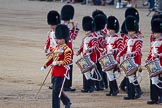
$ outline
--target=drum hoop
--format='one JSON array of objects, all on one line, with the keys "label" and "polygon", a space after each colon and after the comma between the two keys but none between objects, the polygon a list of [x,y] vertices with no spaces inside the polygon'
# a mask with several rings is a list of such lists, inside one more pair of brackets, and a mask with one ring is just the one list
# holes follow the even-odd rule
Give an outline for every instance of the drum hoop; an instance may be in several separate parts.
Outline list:
[{"label": "drum hoop", "polygon": [[128,76],[132,75],[137,72],[138,68],[138,67],[135,68],[131,70],[135,70],[133,73],[129,72],[126,73],[126,76]]},{"label": "drum hoop", "polygon": [[[162,69],[160,70],[158,70],[158,72],[152,72],[150,68],[149,67],[150,64],[154,62],[156,63],[156,61],[160,63],[159,64],[161,67],[160,62],[160,60],[156,59],[154,60],[152,60],[145,64],[145,66],[147,69],[150,75],[150,77],[157,76],[159,74],[160,74],[160,71],[162,71]],[[156,75],[156,74],[157,74],[157,75]]]},{"label": "drum hoop", "polygon": [[156,60],[152,60],[145,64],[145,67],[151,63],[156,61],[160,62],[160,60],[154,59]]},{"label": "drum hoop", "polygon": [[151,72],[150,77],[154,77],[160,74],[162,74],[162,70],[157,71],[159,72],[152,73]]}]

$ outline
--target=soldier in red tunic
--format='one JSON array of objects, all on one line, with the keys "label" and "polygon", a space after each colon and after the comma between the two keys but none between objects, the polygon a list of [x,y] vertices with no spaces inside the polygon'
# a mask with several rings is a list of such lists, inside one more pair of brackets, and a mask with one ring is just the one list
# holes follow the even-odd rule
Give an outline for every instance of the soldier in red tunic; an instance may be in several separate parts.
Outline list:
[{"label": "soldier in red tunic", "polygon": [[[70,100],[64,92],[63,92],[61,87],[62,87],[64,83],[63,84],[64,77],[67,73],[68,71],[66,67],[67,66],[72,63],[72,51],[66,44],[69,40],[69,30],[67,26],[61,24],[57,26],[55,31],[56,41],[57,45],[53,48],[53,53],[49,55],[48,59],[41,68],[42,72],[43,71],[49,66],[52,65],[52,74],[50,75],[54,76],[52,78],[53,87],[52,88],[52,108],[60,108],[60,98],[61,100],[65,106],[65,108],[70,108],[71,103]],[[59,99],[59,95],[61,93],[60,97]]]},{"label": "soldier in red tunic", "polygon": [[61,22],[60,17],[60,16],[58,12],[54,10],[53,10],[49,11],[49,13],[47,15],[47,22],[50,26],[50,31],[49,29],[48,35],[44,48],[45,52],[47,55],[51,53],[54,46],[55,47],[57,45],[55,39],[55,29],[58,24],[60,24],[60,20]]},{"label": "soldier in red tunic", "polygon": [[[139,30],[139,28],[138,23],[136,18],[132,16],[128,16],[125,21],[126,30],[128,33],[128,39],[126,41],[125,47],[123,51],[117,55],[119,56],[123,56],[125,53],[125,58],[132,57],[133,57],[134,62],[138,65],[141,65],[141,55],[142,43],[143,43],[141,39],[141,38],[138,37],[137,33]],[[137,80],[133,80],[131,79],[136,79],[136,73],[130,76],[128,76],[127,84],[128,96],[123,98],[126,100],[140,98],[137,96],[135,96],[135,87],[136,85],[134,84],[137,84]]]},{"label": "soldier in red tunic", "polygon": [[[82,52],[83,56],[88,55],[86,56],[90,56],[90,61],[93,61],[91,62],[96,63],[97,61],[97,52],[96,54],[97,50],[96,49],[98,44],[97,41],[97,37],[96,39],[93,35],[93,18],[89,16],[85,16],[84,18],[83,16],[82,25],[84,32],[85,30],[85,34],[86,36],[82,39],[82,43],[77,53],[77,55],[80,55]],[[86,78],[83,74],[83,90],[80,91],[83,92],[93,92],[94,90],[94,81],[91,79],[86,79]]]},{"label": "soldier in red tunic", "polygon": [[[98,59],[103,55],[106,53],[106,48],[105,33],[103,36],[103,31],[105,28],[105,27],[107,20],[106,16],[101,14],[99,14],[95,16],[94,19],[94,27],[95,33],[94,31],[93,36],[97,38],[98,40],[97,56],[97,59]],[[95,81],[96,90],[99,91],[103,90],[104,89],[103,80],[99,81]],[[97,68],[103,79],[103,77],[107,75],[105,73],[104,75],[102,69],[101,65],[98,60],[97,60],[97,64],[96,62]]]},{"label": "soldier in red tunic", "polygon": [[[156,18],[154,19],[153,19],[151,23],[151,27],[153,35],[152,35],[154,39],[151,43],[150,50],[150,51],[147,58],[146,63],[150,61],[152,61],[156,59],[159,59],[160,61],[160,65],[162,65],[162,19],[160,18]],[[155,79],[160,80],[162,79],[162,74],[158,75],[154,77],[151,77],[150,86],[150,97],[151,101],[148,101],[147,104],[157,104],[161,102],[162,102],[162,95],[161,93],[162,89],[156,86]],[[160,98],[158,101],[158,96],[160,96]],[[159,83],[156,84],[159,85]]]},{"label": "soldier in red tunic", "polygon": [[[108,83],[107,76],[105,72],[103,72],[102,75],[103,80],[102,80],[100,84],[101,86],[101,88],[105,88],[106,90],[108,87]],[[105,13],[101,10],[96,9],[96,10],[92,12],[92,16],[94,20],[97,15],[101,15],[105,16],[105,19],[107,19],[107,17]],[[103,29],[101,29],[99,34],[102,35],[103,38],[102,39],[104,40],[104,37],[108,35],[109,32],[105,26],[105,24],[103,24],[103,28],[101,27]],[[95,32],[94,31],[94,36],[97,37],[97,33]],[[99,54],[98,57],[99,59]],[[101,49],[103,49],[102,47]],[[103,21],[104,21],[104,20],[103,19]],[[97,26],[98,26],[98,25],[97,24]],[[102,26],[102,25],[101,24],[101,26]],[[100,39],[101,39],[101,38],[100,37]],[[101,42],[101,41],[100,40],[100,42]],[[105,41],[103,41],[103,42],[104,42]],[[101,89],[101,90],[102,90],[103,89]]]},{"label": "soldier in red tunic", "polygon": [[[76,38],[78,34],[79,30],[78,26],[77,28],[77,23],[72,21],[74,16],[74,11],[75,13],[74,7],[71,5],[64,5],[61,10],[61,23],[67,25],[69,29],[70,34],[70,38],[68,43],[67,44],[72,50],[74,53],[73,49],[74,51],[74,41]],[[69,73],[70,79],[65,81],[64,90],[67,91],[74,91],[77,89],[73,88],[72,87],[72,77],[73,69],[73,65],[70,65],[70,68]],[[73,56],[72,54],[72,58],[73,60]]]},{"label": "soldier in red tunic", "polygon": [[[129,7],[131,8],[127,8],[125,12],[125,19],[129,16],[134,16],[137,20],[138,25],[139,23],[139,19],[140,21],[139,14],[139,13],[137,9],[133,7]],[[123,39],[123,44],[126,44],[126,40],[128,39],[128,32],[126,30],[125,25],[125,21],[124,21],[121,27],[121,36]],[[139,84],[138,85],[138,81],[136,82],[137,84],[137,86],[135,86],[136,97],[141,97],[143,93]],[[126,91],[126,78],[125,76],[121,83],[119,87],[124,91]],[[142,34],[140,30],[140,28],[137,33],[136,33],[139,38],[142,38]],[[138,72],[142,72],[142,69],[140,65],[138,71]],[[142,58],[142,53],[140,57]]]},{"label": "soldier in red tunic", "polygon": [[[109,54],[113,54],[115,61],[116,59],[118,63],[120,63],[120,60],[117,60],[116,58],[118,53],[122,51],[124,49],[122,37],[118,36],[118,34],[117,34],[119,30],[119,24],[118,19],[114,16],[109,16],[107,20],[107,28],[109,31],[109,35],[105,37],[106,43],[107,41],[107,47],[106,45],[108,55]],[[109,81],[110,92],[107,94],[105,95],[108,96],[116,96],[118,92],[119,92],[117,83],[115,74],[114,73],[116,70],[117,72],[117,69],[113,69],[111,70],[106,72],[108,77]]]},{"label": "soldier in red tunic", "polygon": [[[55,29],[58,24],[60,24],[61,21],[60,16],[58,12],[54,10],[51,10],[47,15],[47,22],[50,26],[50,31],[49,29],[48,35],[44,48],[46,56],[47,56],[52,53],[53,49],[53,47],[55,47],[57,45],[55,39]],[[49,89],[52,89],[52,86],[49,86]],[[52,78],[50,79],[52,80]],[[52,83],[52,81],[50,82]]]}]

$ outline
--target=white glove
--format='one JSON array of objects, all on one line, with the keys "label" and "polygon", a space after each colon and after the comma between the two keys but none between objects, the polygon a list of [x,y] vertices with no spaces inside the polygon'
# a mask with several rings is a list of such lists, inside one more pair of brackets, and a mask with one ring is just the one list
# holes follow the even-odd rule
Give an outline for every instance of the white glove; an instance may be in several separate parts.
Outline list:
[{"label": "white glove", "polygon": [[58,53],[63,53],[64,51],[63,47],[62,49],[61,47],[59,50],[58,48]]},{"label": "white glove", "polygon": [[53,61],[52,64],[54,66],[58,65],[57,64],[56,61]]},{"label": "white glove", "polygon": [[43,65],[40,70],[42,71],[46,71],[44,70],[46,69]]}]

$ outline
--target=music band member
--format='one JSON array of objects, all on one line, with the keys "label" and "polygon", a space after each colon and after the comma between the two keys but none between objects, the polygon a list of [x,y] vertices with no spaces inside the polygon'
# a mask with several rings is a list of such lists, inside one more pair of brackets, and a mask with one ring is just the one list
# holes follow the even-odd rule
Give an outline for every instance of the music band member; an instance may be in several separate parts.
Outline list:
[{"label": "music band member", "polygon": [[[97,56],[97,64],[96,62],[97,68],[99,72],[103,79],[104,75],[106,76],[106,74],[103,74],[102,68],[101,65],[98,60],[100,57],[106,53],[106,49],[105,47],[106,45],[105,36],[102,34],[104,29],[105,29],[105,27],[107,19],[105,15],[99,14],[95,16],[94,19],[94,31],[93,36],[97,38],[98,40]],[[103,80],[99,81],[95,81],[96,90],[99,91],[100,91],[104,90],[103,81]],[[95,75],[94,77],[96,77]]]},{"label": "music band member", "polygon": [[[61,24],[64,24],[68,26],[70,34],[70,38],[68,43],[67,44],[72,50],[74,52],[73,49],[74,51],[74,41],[76,38],[78,34],[79,30],[78,26],[77,28],[77,23],[72,21],[74,16],[75,11],[73,6],[71,5],[64,5],[61,10]],[[74,91],[77,89],[73,88],[72,87],[72,77],[73,69],[73,65],[70,65],[69,75],[70,79],[68,80],[66,79],[64,86],[64,90],[67,91]],[[72,58],[73,60],[73,55],[74,53],[72,54]]]},{"label": "music band member", "polygon": [[[105,37],[106,43],[107,41],[107,47],[106,45],[108,55],[109,54],[113,54],[114,59],[116,59],[118,53],[123,50],[124,47],[122,43],[123,43],[122,40],[122,38],[117,34],[119,30],[119,24],[118,19],[114,16],[109,16],[107,20],[107,28],[109,31],[109,32],[108,36]],[[108,77],[109,81],[110,92],[107,94],[105,95],[108,96],[116,96],[117,94],[118,93],[119,93],[118,87],[115,74],[114,75],[115,71],[118,71],[119,67],[114,67],[116,68],[106,72]],[[117,60],[118,63],[120,63],[120,60]]]},{"label": "music band member", "polygon": [[[158,18],[154,18],[151,22],[151,25],[152,35],[154,39],[155,40],[152,40],[150,48],[150,53],[149,51],[148,57],[146,61],[147,64],[150,60],[151,61],[158,59],[160,60],[160,65],[162,65],[162,19]],[[159,75],[151,77],[150,84],[150,99],[152,100],[148,101],[147,100],[147,104],[157,104],[161,102],[162,102],[162,89],[157,86],[158,85],[162,86],[162,84],[158,82],[157,81],[157,80],[161,80],[162,78],[162,74],[159,74]],[[159,98],[160,95],[160,100]]]},{"label": "music band member", "polygon": [[[61,100],[65,106],[65,108],[70,108],[71,103],[69,98],[67,96],[61,89],[63,83],[64,77],[67,71],[68,71],[65,66],[71,64],[72,60],[72,51],[66,44],[69,40],[69,30],[67,26],[61,24],[57,26],[55,32],[57,46],[53,48],[53,53],[49,55],[49,57],[48,59],[41,68],[41,71],[43,71],[50,65],[52,65],[52,74],[50,75],[54,76],[52,78],[53,87],[52,88],[52,108],[60,108],[60,100],[61,98]],[[61,93],[60,99],[59,97],[59,96],[60,92]]]},{"label": "music band member", "polygon": [[[107,76],[105,72],[104,72],[100,75],[102,75],[103,81],[102,79],[100,83],[101,89],[102,91],[102,88],[108,89],[108,81]],[[93,20],[97,15],[101,15],[105,16],[105,20],[107,18],[106,14],[101,10],[96,9],[96,10],[92,12],[92,14]],[[104,28],[100,31],[100,33],[103,37],[107,36],[108,32],[107,28],[106,27]],[[94,33],[95,36],[98,34]]]},{"label": "music band member", "polygon": [[[47,17],[47,22],[49,26],[50,24],[50,29],[48,33],[46,34],[48,35],[44,48],[46,56],[47,56],[52,53],[53,49],[53,47],[55,47],[57,45],[55,39],[55,29],[58,24],[60,24],[60,20],[61,22],[60,17],[60,16],[58,12],[54,10],[52,10],[48,12]],[[52,89],[52,86],[49,86],[49,89]],[[52,77],[51,79],[51,84],[52,82]]]},{"label": "music band member", "polygon": [[[123,56],[125,53],[125,58],[128,59],[126,58],[132,57],[134,61],[137,65],[140,65],[141,63],[141,56],[142,42],[141,38],[138,37],[137,32],[139,31],[139,27],[138,22],[136,18],[132,16],[128,16],[125,20],[125,24],[126,30],[128,33],[128,39],[126,41],[125,47],[123,51],[117,55],[119,56],[117,57]],[[132,75],[128,76],[127,84],[128,96],[123,98],[126,100],[134,99],[139,98],[135,96],[135,88],[137,79],[136,76],[136,72]]]},{"label": "music band member", "polygon": [[[79,50],[78,50],[76,55],[78,56],[79,55],[82,53],[84,57],[86,55],[90,56],[90,61],[94,62],[95,64],[97,61],[97,56],[96,51],[97,51],[96,49],[98,44],[97,43],[97,38],[93,37],[93,28],[94,30],[93,22],[93,18],[89,16],[84,16],[86,17],[83,17],[82,21],[82,25],[83,29],[85,32],[85,36],[82,40],[81,46],[80,46]],[[94,81],[91,79],[86,79],[85,75],[83,75],[83,90],[80,91],[83,92],[93,92],[94,90]],[[90,71],[92,71],[91,69]]]},{"label": "music band member", "polygon": [[[126,9],[125,14],[125,18],[126,20],[127,16],[131,16],[130,15],[135,17],[137,19],[138,25],[139,23],[139,19],[140,21],[139,14],[139,13],[137,9],[133,7],[130,7]],[[125,44],[127,39],[128,39],[128,32],[126,30],[125,25],[125,21],[124,21],[121,27],[121,36],[123,39],[123,44]],[[140,85],[137,80],[136,83],[137,85],[135,87],[136,97],[139,98],[141,97],[143,93],[141,89]],[[121,82],[120,86],[119,86],[121,90],[126,91],[126,85],[127,87],[126,82],[127,78],[125,76],[124,78]],[[136,33],[139,38],[142,38],[142,32],[140,31],[140,27],[137,33]],[[139,66],[138,71],[138,72],[142,72],[142,70],[141,66]],[[142,54],[141,57],[142,59]]]}]

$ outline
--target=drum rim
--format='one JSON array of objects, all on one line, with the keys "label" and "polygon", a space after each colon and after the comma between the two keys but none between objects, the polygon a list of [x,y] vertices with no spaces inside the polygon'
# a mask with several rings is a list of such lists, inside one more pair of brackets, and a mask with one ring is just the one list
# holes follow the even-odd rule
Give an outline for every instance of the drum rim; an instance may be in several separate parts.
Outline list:
[{"label": "drum rim", "polygon": [[102,56],[98,59],[99,61],[106,56],[111,55],[113,56],[113,54],[106,54]]},{"label": "drum rim", "polygon": [[133,69],[132,70],[136,69],[135,70],[134,72],[125,72],[126,76],[130,76],[134,74],[138,69],[138,66]]},{"label": "drum rim", "polygon": [[96,67],[96,65],[94,63],[93,65],[88,67],[88,68],[80,70],[82,71],[80,72],[85,73],[92,70],[92,69]]},{"label": "drum rim", "polygon": [[152,60],[146,63],[145,66],[145,67],[151,63],[155,61],[161,61],[156,59],[154,60]]},{"label": "drum rim", "polygon": [[103,69],[103,71],[109,71],[116,67],[117,65],[118,64],[114,64],[110,66],[108,66],[110,67],[105,69],[105,67],[107,67],[106,65]]},{"label": "drum rim", "polygon": [[160,72],[151,73],[150,76],[150,77],[154,77],[160,75],[158,74],[162,74],[162,70],[158,71]]}]

